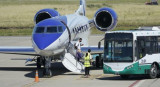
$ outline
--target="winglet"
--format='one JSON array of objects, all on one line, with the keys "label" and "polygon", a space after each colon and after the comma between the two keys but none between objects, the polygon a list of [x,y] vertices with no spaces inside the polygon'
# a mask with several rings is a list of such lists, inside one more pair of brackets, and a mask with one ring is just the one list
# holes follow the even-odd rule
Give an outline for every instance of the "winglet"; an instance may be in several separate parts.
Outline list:
[{"label": "winglet", "polygon": [[80,4],[79,9],[75,12],[80,15],[85,16],[86,6],[86,1],[84,0],[80,0]]}]

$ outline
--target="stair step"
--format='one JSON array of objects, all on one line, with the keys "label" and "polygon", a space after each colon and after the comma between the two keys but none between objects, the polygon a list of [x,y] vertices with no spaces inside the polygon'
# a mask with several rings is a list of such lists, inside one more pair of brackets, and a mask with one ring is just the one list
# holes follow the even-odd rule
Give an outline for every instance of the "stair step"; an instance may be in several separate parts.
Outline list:
[{"label": "stair step", "polygon": [[70,53],[66,53],[63,59],[62,60],[62,64],[69,70],[76,73],[80,73],[84,72],[84,66],[81,62],[77,61],[75,57],[71,54]]}]

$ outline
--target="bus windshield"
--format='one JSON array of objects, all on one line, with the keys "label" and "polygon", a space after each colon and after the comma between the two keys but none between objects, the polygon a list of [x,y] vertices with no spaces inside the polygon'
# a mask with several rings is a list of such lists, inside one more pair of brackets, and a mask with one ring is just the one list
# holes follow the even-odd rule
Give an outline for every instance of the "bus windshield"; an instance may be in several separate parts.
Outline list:
[{"label": "bus windshield", "polygon": [[105,41],[104,56],[104,62],[132,62],[133,60],[133,41],[132,37],[133,38],[132,34],[128,34],[124,33],[123,34],[115,33],[110,33],[107,35],[106,33]]}]

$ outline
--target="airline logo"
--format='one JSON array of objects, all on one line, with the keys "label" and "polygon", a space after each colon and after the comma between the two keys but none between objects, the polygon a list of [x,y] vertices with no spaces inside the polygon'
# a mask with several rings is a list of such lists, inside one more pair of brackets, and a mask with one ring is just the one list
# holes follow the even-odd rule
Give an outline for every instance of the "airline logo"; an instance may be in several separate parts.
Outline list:
[{"label": "airline logo", "polygon": [[73,33],[80,33],[84,32],[88,30],[89,26],[86,24],[87,25],[80,26],[73,29]]}]

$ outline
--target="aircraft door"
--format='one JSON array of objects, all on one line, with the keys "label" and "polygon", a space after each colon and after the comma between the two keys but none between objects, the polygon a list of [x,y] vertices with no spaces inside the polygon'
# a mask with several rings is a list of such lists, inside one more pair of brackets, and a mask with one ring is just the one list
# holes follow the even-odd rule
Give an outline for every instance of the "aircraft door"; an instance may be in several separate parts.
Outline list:
[{"label": "aircraft door", "polygon": [[71,40],[71,33],[69,28],[65,22],[61,21],[66,27],[66,28],[68,32],[69,37],[68,35],[69,38],[69,40],[68,47],[69,47]]}]

